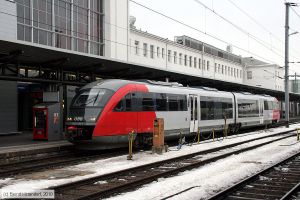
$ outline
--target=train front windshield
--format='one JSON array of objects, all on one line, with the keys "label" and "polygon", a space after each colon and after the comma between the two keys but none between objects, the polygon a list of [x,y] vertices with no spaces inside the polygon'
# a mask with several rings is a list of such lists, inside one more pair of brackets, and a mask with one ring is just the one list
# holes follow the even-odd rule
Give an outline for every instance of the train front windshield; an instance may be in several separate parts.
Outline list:
[{"label": "train front windshield", "polygon": [[75,97],[71,107],[80,107],[78,108],[87,107],[95,107],[104,106],[103,103],[104,103],[103,101],[108,90],[102,89],[87,89],[89,90],[84,90],[82,91],[77,95]]},{"label": "train front windshield", "polygon": [[87,89],[79,91],[79,93],[74,97],[70,107],[70,110],[69,115],[67,121],[76,121],[80,122],[84,121],[89,122],[95,122],[98,117],[106,104],[112,95],[114,93],[111,91],[106,89],[92,88],[91,89]]}]

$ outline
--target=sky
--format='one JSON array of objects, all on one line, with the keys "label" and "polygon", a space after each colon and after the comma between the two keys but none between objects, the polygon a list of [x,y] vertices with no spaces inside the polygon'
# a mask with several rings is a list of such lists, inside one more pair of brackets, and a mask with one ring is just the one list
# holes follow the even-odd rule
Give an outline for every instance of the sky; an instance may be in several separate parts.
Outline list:
[{"label": "sky", "polygon": [[[250,56],[268,63],[274,63],[284,67],[285,15],[285,0],[186,0],[129,0],[130,4],[130,15],[136,17],[135,27],[137,28],[170,40],[174,40],[174,36],[186,35],[225,50],[227,45],[232,45],[234,54],[246,57]],[[289,62],[300,62],[300,33],[289,36],[290,53]],[[290,33],[300,30],[300,6],[290,9],[289,19]],[[290,73],[300,73],[300,64],[294,64],[290,63]],[[181,24],[156,13],[145,8],[143,6],[150,8],[189,26],[186,26]],[[300,3],[300,1],[294,0],[293,3]]]}]

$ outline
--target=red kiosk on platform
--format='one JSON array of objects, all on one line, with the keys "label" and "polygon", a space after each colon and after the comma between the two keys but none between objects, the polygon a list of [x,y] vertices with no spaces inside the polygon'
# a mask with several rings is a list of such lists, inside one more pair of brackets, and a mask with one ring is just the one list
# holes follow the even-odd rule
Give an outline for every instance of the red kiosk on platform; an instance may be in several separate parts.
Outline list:
[{"label": "red kiosk on platform", "polygon": [[57,140],[61,139],[60,126],[61,126],[60,121],[60,104],[57,102],[45,102],[47,103],[42,103],[34,106],[33,109],[33,140]]}]

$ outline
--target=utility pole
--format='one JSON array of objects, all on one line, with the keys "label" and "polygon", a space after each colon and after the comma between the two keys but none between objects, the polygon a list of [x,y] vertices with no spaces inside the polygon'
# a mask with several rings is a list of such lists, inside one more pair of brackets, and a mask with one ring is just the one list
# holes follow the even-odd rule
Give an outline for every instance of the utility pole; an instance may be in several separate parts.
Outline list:
[{"label": "utility pole", "polygon": [[285,3],[286,7],[285,26],[285,114],[286,126],[288,129],[289,125],[289,64],[288,66],[289,62],[289,8],[290,6],[294,6],[297,4],[293,3],[287,2]]},{"label": "utility pole", "polygon": [[297,82],[297,75],[295,71],[295,78],[294,87],[294,91],[292,92],[297,93],[297,88],[296,90],[297,84],[296,86]]},{"label": "utility pole", "polygon": [[297,72],[295,72],[295,86],[294,93],[298,93],[298,89],[297,76]]}]

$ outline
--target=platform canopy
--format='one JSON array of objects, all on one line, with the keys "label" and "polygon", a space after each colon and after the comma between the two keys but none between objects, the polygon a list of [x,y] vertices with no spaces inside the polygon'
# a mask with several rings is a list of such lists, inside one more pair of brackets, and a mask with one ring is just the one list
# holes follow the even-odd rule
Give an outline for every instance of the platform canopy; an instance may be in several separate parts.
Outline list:
[{"label": "platform canopy", "polygon": [[[169,81],[181,83],[186,86],[204,86],[226,91],[241,91],[262,94],[266,94],[274,96],[281,100],[285,98],[283,92],[240,84],[217,80],[204,78],[182,73],[171,72],[167,70],[157,69],[150,66],[127,62],[94,55],[50,47],[37,44],[18,41],[16,42],[0,40],[0,80],[7,80],[27,82],[52,83],[59,83],[69,85],[83,85],[89,82],[99,79],[113,78],[133,80],[140,79],[145,79],[165,81],[167,77]],[[300,95],[290,93],[291,101],[300,99]]]}]

